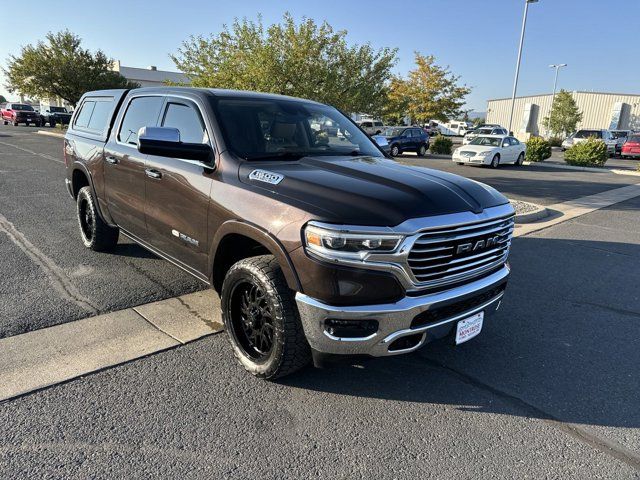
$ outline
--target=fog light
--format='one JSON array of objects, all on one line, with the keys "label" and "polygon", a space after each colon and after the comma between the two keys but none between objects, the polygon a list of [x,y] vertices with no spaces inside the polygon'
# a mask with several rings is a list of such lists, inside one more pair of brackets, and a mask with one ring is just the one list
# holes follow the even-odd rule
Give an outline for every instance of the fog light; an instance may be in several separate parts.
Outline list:
[{"label": "fog light", "polygon": [[325,331],[332,336],[342,338],[362,338],[367,337],[377,332],[379,325],[378,320],[354,320],[328,319],[325,322]]}]

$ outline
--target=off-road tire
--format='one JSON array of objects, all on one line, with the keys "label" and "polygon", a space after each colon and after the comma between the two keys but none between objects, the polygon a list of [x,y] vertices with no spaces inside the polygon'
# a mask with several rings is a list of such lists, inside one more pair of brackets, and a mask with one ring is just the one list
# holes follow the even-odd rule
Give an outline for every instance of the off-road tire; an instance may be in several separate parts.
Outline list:
[{"label": "off-road tire", "polygon": [[92,190],[90,186],[85,186],[79,190],[77,197],[77,216],[81,239],[85,247],[95,251],[108,251],[113,249],[117,245],[119,234],[119,229],[110,226],[103,221],[98,212]]},{"label": "off-road tire", "polygon": [[[248,372],[259,378],[274,379],[290,374],[308,365],[311,360],[311,351],[303,330],[293,292],[289,289],[281,269],[273,255],[262,255],[241,260],[233,265],[226,274],[221,291],[221,309],[225,329],[236,359]],[[271,309],[274,332],[271,350],[261,360],[252,357],[240,340],[243,333],[239,326],[239,311],[233,319],[234,304],[238,290],[248,283],[261,289]]]}]

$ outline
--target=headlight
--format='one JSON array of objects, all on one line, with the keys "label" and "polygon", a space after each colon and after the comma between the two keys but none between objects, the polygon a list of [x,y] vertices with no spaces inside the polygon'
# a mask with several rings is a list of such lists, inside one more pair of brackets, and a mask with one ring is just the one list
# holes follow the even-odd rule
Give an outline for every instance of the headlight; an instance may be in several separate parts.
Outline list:
[{"label": "headlight", "polygon": [[304,228],[303,233],[306,249],[326,257],[352,259],[361,259],[370,253],[389,253],[395,251],[403,238],[402,235],[370,233],[357,233],[346,230],[341,230],[339,225],[332,228],[310,224]]},{"label": "headlight", "polygon": [[482,151],[484,152],[480,152],[476,153],[477,156],[481,156],[485,157],[491,154],[493,152],[489,151]]}]

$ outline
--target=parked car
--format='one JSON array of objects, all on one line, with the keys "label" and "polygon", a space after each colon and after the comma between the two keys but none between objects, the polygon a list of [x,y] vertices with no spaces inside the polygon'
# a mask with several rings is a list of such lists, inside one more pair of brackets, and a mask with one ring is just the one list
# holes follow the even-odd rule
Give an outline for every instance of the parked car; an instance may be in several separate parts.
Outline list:
[{"label": "parked car", "polygon": [[376,135],[381,134],[385,127],[384,126],[382,121],[378,120],[364,120],[357,123],[367,134],[372,135]]},{"label": "parked car", "polygon": [[69,113],[65,107],[55,106],[41,106],[40,110],[43,121],[42,125],[49,124],[49,126],[53,128],[57,124],[68,125],[71,117],[71,113]]},{"label": "parked car", "polygon": [[397,156],[404,152],[409,151],[415,152],[420,156],[424,156],[429,148],[430,142],[428,134],[422,128],[416,127],[407,127],[402,126],[398,127],[388,127],[383,134],[390,146],[390,152],[391,156]]},{"label": "parked car", "polygon": [[462,144],[465,145],[470,144],[472,140],[481,135],[483,136],[490,135],[509,135],[506,129],[501,126],[489,126],[479,127],[474,130],[467,132],[463,138]]},{"label": "parked car", "polygon": [[40,116],[31,105],[8,102],[4,106],[0,112],[2,117],[3,124],[6,125],[10,123],[15,126],[18,126],[21,122],[28,126],[32,124],[36,126],[41,126],[41,120]]},{"label": "parked car", "polygon": [[617,141],[613,138],[609,130],[603,129],[582,129],[577,131],[573,137],[572,142],[573,145],[583,142],[590,138],[595,138],[604,141],[607,146],[607,151],[609,155],[614,155],[615,153]]},{"label": "parked car", "polygon": [[627,139],[634,132],[630,130],[610,130],[611,135],[613,140],[615,140],[615,148],[614,155],[621,155],[622,148]]},{"label": "parked car", "polygon": [[627,139],[623,145],[621,151],[621,158],[640,158],[640,134],[636,133],[632,133]]},{"label": "parked car", "polygon": [[573,138],[576,132],[571,133],[568,137],[564,139],[561,145],[561,149],[563,152],[565,151],[573,145]]},{"label": "parked car", "polygon": [[[447,338],[460,345],[478,335],[502,302],[509,271],[507,260],[514,224],[514,209],[503,195],[487,185],[448,173],[406,166],[386,158],[373,141],[337,109],[316,102],[277,95],[209,89],[161,87],[89,92],[83,96],[64,139],[67,190],[76,203],[80,238],[84,246],[95,251],[114,249],[120,233],[170,261],[220,293],[222,319],[234,354],[245,369],[261,378],[277,378],[304,367],[312,359],[318,365],[339,355],[387,356],[410,352],[437,338]],[[344,134],[344,140],[319,142],[309,125],[320,117],[330,119]],[[263,132],[261,121],[269,122],[268,136]]]},{"label": "parked car", "polygon": [[499,135],[484,135],[476,137],[468,144],[455,150],[452,156],[452,160],[460,165],[468,164],[471,165],[484,165],[496,168],[502,164],[514,164],[518,166],[522,165],[524,161],[526,150],[526,145],[515,138],[511,136]]}]

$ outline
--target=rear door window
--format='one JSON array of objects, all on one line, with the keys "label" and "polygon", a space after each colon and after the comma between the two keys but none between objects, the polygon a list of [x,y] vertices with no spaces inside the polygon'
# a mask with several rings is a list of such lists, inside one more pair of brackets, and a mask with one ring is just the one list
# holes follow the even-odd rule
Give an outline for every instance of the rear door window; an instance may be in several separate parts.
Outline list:
[{"label": "rear door window", "polygon": [[136,146],[138,142],[138,132],[142,127],[149,126],[156,126],[162,105],[163,101],[163,97],[159,96],[151,96],[147,97],[134,97],[129,104],[122,121],[118,135],[118,142]]},{"label": "rear door window", "polygon": [[177,128],[180,132],[180,141],[186,143],[196,143],[203,144],[208,142],[207,136],[204,123],[198,111],[194,108],[188,105],[169,101],[166,107],[163,119],[162,126]]}]

